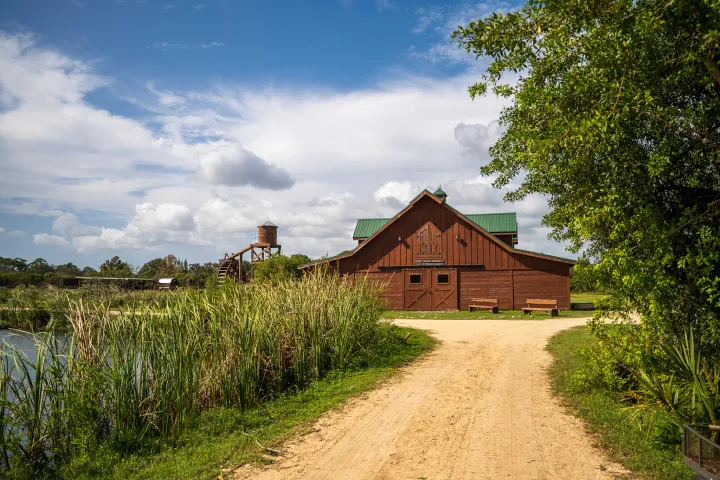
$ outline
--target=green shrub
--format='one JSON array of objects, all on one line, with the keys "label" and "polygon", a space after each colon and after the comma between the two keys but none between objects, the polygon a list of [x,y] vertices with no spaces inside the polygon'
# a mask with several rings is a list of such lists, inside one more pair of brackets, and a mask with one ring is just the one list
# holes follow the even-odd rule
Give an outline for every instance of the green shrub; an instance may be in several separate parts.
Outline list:
[{"label": "green shrub", "polygon": [[310,263],[311,259],[305,255],[295,254],[289,257],[282,255],[276,255],[258,264],[254,265],[252,269],[253,279],[259,281],[271,280],[278,281],[293,279],[299,279],[302,275],[302,271],[298,268],[302,265]]}]

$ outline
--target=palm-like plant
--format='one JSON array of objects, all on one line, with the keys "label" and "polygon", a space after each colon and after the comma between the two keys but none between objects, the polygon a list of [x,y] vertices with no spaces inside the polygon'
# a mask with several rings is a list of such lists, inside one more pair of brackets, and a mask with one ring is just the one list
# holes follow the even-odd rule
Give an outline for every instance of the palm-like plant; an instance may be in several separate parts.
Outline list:
[{"label": "palm-like plant", "polygon": [[640,371],[640,379],[645,391],[642,393],[656,401],[669,412],[678,424],[686,423],[716,425],[720,416],[720,365],[707,361],[701,354],[695,342],[692,331],[686,331],[684,337],[676,343],[663,343],[659,354],[652,355],[651,362],[654,367]]}]

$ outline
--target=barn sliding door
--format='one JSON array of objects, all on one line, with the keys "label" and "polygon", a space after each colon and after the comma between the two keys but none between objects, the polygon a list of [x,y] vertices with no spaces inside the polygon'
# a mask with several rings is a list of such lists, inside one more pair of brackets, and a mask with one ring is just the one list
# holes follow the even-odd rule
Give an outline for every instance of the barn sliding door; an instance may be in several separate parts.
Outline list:
[{"label": "barn sliding door", "polygon": [[432,291],[431,286],[430,270],[419,269],[417,270],[404,270],[404,310],[431,310],[431,295]]},{"label": "barn sliding door", "polygon": [[454,310],[458,309],[457,274],[457,269],[434,269],[430,271],[431,277],[432,292],[431,297],[432,310]]}]

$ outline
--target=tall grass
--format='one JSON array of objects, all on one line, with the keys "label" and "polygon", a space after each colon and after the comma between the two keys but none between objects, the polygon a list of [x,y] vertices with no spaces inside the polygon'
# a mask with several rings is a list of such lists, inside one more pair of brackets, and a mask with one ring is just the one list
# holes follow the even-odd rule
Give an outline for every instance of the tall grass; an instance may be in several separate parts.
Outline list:
[{"label": "tall grass", "polygon": [[74,290],[51,287],[31,287],[21,286],[11,289],[0,287],[0,328],[19,328],[33,331],[45,328],[52,330],[67,328],[67,313],[74,308],[80,298],[95,304],[101,304],[115,312],[131,312],[136,308],[160,310],[166,307],[169,291],[144,290],[134,291],[122,290],[116,286],[94,285]]},{"label": "tall grass", "polygon": [[38,476],[65,462],[77,462],[97,448],[111,448],[130,453],[146,447],[149,441],[177,436],[202,411],[218,407],[247,408],[265,400],[304,387],[331,370],[345,368],[369,356],[388,339],[389,326],[380,319],[383,306],[376,288],[364,279],[351,283],[337,276],[316,273],[298,280],[225,286],[210,292],[183,292],[169,294],[161,313],[155,305],[118,316],[107,302],[74,300],[69,318],[72,334],[64,343],[47,334],[36,335],[37,355],[32,360],[8,345],[4,345],[0,390],[5,394],[0,419],[0,464],[30,476]]}]

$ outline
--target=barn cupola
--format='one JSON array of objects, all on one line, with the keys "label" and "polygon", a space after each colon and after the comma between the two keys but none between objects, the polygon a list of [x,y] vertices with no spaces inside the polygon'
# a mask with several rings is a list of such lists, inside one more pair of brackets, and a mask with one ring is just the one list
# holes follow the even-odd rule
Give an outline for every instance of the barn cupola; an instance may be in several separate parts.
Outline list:
[{"label": "barn cupola", "polygon": [[447,198],[447,194],[442,190],[441,186],[432,194],[435,196],[440,199],[443,203],[445,203]]}]

